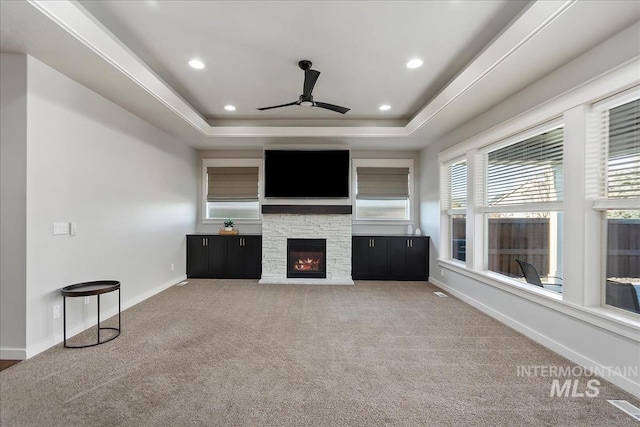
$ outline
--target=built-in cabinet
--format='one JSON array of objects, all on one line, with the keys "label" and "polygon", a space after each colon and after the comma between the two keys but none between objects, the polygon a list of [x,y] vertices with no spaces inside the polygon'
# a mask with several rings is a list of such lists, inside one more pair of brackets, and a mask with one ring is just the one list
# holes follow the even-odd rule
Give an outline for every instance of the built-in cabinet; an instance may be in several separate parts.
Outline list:
[{"label": "built-in cabinet", "polygon": [[209,235],[187,235],[187,278],[261,278],[262,244],[261,235],[237,235],[231,236]]},{"label": "built-in cabinet", "polygon": [[352,279],[357,280],[428,280],[429,271],[428,267],[429,259],[429,236],[354,236],[352,240]]},{"label": "built-in cabinet", "polygon": [[[429,236],[352,236],[352,279],[357,280],[428,280],[429,270]],[[262,235],[239,235],[231,236],[209,235],[187,235],[187,278],[260,278],[262,270]]]}]

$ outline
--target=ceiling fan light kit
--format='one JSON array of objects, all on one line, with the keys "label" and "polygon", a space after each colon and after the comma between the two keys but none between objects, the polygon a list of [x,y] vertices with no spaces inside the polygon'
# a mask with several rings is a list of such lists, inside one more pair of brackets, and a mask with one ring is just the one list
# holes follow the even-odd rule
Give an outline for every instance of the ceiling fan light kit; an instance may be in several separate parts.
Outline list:
[{"label": "ceiling fan light kit", "polygon": [[301,60],[298,64],[305,74],[303,86],[303,92],[297,101],[284,104],[258,108],[257,109],[261,111],[295,105],[307,107],[317,107],[344,114],[350,110],[349,108],[327,103],[314,101],[312,93],[314,87],[320,74],[319,70],[311,70],[312,62],[308,60]]}]

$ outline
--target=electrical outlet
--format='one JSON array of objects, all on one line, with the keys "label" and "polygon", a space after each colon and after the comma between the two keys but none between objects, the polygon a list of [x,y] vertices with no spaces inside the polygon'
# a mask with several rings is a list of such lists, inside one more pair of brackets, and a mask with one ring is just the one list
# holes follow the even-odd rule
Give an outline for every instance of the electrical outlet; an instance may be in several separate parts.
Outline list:
[{"label": "electrical outlet", "polygon": [[445,270],[441,268],[440,270],[441,276],[441,277],[445,277]]},{"label": "electrical outlet", "polygon": [[61,309],[59,304],[57,304],[53,306],[53,319],[56,319],[60,317],[60,311]]},{"label": "electrical outlet", "polygon": [[84,299],[84,304],[87,305],[90,303],[90,298],[89,296],[85,296]]},{"label": "electrical outlet", "polygon": [[172,263],[170,267],[171,271],[174,271],[174,264]]}]

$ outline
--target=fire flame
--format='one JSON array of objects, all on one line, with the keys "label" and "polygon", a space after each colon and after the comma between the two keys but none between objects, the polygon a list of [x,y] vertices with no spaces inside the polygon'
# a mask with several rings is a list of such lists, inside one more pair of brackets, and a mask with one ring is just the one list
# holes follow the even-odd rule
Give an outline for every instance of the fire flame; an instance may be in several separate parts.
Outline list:
[{"label": "fire flame", "polygon": [[298,271],[303,271],[318,270],[320,261],[319,259],[311,258],[307,258],[303,259],[298,259],[294,265],[293,268]]}]

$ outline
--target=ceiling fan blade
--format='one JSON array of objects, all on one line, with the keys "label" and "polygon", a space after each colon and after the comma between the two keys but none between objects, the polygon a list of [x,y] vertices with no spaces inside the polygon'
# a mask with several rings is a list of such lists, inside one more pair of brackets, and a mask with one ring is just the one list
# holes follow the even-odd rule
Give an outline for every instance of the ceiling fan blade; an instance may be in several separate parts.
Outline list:
[{"label": "ceiling fan blade", "polygon": [[350,110],[350,108],[348,108],[331,104],[327,103],[319,102],[315,102],[314,106],[326,109],[344,114]]},{"label": "ceiling fan blade", "polygon": [[295,105],[299,104],[298,103],[298,101],[295,101],[290,103],[273,106],[258,108],[257,109],[257,110],[262,110],[260,111],[272,109],[283,107]]},{"label": "ceiling fan blade", "polygon": [[305,71],[305,78],[303,88],[303,97],[309,97],[313,89],[320,74],[320,72],[315,70],[307,69]]}]

